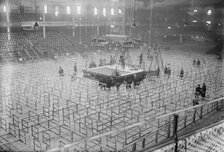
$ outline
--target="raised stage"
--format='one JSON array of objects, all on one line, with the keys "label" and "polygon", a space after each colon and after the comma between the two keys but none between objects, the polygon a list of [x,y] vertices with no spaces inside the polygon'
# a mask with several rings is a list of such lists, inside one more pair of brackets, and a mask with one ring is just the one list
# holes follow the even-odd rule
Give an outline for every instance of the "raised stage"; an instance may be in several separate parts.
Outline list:
[{"label": "raised stage", "polygon": [[136,69],[128,68],[122,69],[120,65],[107,65],[105,66],[97,67],[93,68],[89,68],[89,69],[82,71],[84,72],[84,76],[87,77],[91,77],[97,79],[97,77],[108,78],[109,78],[113,77],[113,73],[117,70],[117,71],[120,75],[117,77],[119,78],[133,76],[136,74],[136,75],[140,74],[144,72],[143,69]]}]

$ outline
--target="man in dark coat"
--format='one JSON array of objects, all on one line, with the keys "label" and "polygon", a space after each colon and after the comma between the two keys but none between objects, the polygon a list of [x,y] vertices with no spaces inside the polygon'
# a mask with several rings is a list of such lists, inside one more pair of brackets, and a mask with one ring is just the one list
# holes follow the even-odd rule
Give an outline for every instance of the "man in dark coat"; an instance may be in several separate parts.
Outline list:
[{"label": "man in dark coat", "polygon": [[181,67],[180,75],[181,79],[183,77],[184,73],[183,67],[182,69]]},{"label": "man in dark coat", "polygon": [[60,65],[59,70],[59,74],[60,76],[64,76],[64,71]]},{"label": "man in dark coat", "polygon": [[164,74],[167,74],[168,69],[166,65],[164,69]]},{"label": "man in dark coat", "polygon": [[200,66],[200,60],[198,58],[197,62],[197,66]]},{"label": "man in dark coat", "polygon": [[199,98],[199,97],[201,94],[201,88],[199,83],[198,86],[196,88],[195,93],[195,97],[198,98]]},{"label": "man in dark coat", "polygon": [[206,86],[204,82],[201,90],[201,94],[202,98],[205,98],[206,94]]}]

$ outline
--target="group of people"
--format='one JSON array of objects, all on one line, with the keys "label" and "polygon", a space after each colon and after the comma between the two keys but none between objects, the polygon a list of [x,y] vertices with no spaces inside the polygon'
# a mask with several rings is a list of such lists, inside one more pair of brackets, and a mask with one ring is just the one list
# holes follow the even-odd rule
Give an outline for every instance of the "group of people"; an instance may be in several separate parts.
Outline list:
[{"label": "group of people", "polygon": [[106,59],[100,59],[99,66],[103,66],[107,64],[106,61]]},{"label": "group of people", "polygon": [[[165,66],[164,70],[164,74],[168,75],[168,79],[170,77],[171,73],[171,68],[166,66]],[[180,76],[182,79],[184,75],[184,71],[183,68],[181,68],[180,72]]]},{"label": "group of people", "polygon": [[181,80],[183,78],[184,74],[184,72],[183,68],[181,68],[180,73]]},{"label": "group of people", "polygon": [[[77,66],[76,61],[73,69],[73,74],[71,78],[72,79],[74,79],[76,77],[77,73]],[[59,70],[58,72],[60,77],[63,77],[64,75],[64,71],[62,67],[60,65]]]},{"label": "group of people", "polygon": [[194,67],[195,65],[199,67],[201,64],[200,60],[198,59],[197,58],[197,62],[194,58],[193,63]]},{"label": "group of people", "polygon": [[168,79],[169,78],[171,74],[171,70],[170,67],[165,66],[164,70],[164,74],[168,75]]},{"label": "group of people", "polygon": [[123,70],[124,68],[125,70],[125,60],[124,56],[121,55],[119,59],[119,62]]},{"label": "group of people", "polygon": [[195,90],[195,98],[193,100],[193,106],[200,104],[199,103],[199,97],[201,96],[203,100],[205,98],[206,94],[206,86],[204,82],[201,88],[200,84],[199,83]]},{"label": "group of people", "polygon": [[205,83],[203,83],[202,88],[199,83],[195,90],[195,98],[199,98],[200,96],[204,99],[206,95],[206,89],[207,89]]}]

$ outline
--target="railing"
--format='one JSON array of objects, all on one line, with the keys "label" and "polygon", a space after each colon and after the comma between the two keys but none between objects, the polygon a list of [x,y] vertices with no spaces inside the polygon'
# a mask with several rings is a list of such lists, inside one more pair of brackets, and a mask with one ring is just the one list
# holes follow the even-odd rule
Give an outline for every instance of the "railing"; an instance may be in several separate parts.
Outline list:
[{"label": "railing", "polygon": [[[130,144],[125,147],[122,151],[149,151],[150,148],[157,143],[169,138],[173,137],[173,117],[171,117],[175,114],[179,114],[178,127],[178,131],[180,131],[184,129],[188,126],[204,118],[205,116],[214,111],[219,110],[224,107],[224,97],[221,97],[221,98],[213,100],[203,104],[194,106],[163,115],[156,118],[158,121],[166,119],[167,123],[164,125],[158,128],[158,130],[153,133],[147,135]],[[162,130],[166,136],[160,134]]]},{"label": "railing", "polygon": [[[196,134],[204,132],[210,129],[220,125],[224,123],[224,120],[221,121],[213,124],[212,124],[201,129],[193,132],[191,132],[187,134],[180,137],[179,138],[179,142],[185,143],[186,147],[185,145],[185,149],[189,148],[188,147],[187,143],[186,145],[187,141],[187,137],[188,138],[195,135]],[[160,145],[147,149],[141,150],[144,151],[156,151],[161,149],[161,147],[166,147],[170,146],[169,147],[173,145],[173,141],[170,141],[166,142]]]},{"label": "railing", "polygon": [[18,149],[11,143],[10,143],[4,138],[0,135],[0,150],[3,149],[9,151],[19,151],[19,149]]},{"label": "railing", "polygon": [[[181,121],[178,122],[178,131],[179,131],[185,128],[189,125],[201,119],[206,115],[211,112],[219,109],[223,107],[224,102],[223,104],[224,97],[217,99],[204,104],[199,105],[190,107],[185,109],[176,111],[171,113],[156,117],[156,120],[161,120],[161,119],[169,117],[166,124],[161,126],[157,131],[153,131],[156,133],[149,133],[143,137],[138,139],[133,143],[130,144],[121,150],[120,151],[149,151],[158,149],[158,147],[155,147],[151,148],[150,145],[151,143],[152,145],[170,137],[171,137],[173,120],[171,119],[172,115],[177,114],[179,115],[179,118],[183,118],[181,120],[185,120],[182,124]],[[123,128],[111,131],[101,134],[87,138],[82,139],[61,147],[62,149],[66,149],[75,145],[75,144],[82,143],[87,143],[97,139],[111,135],[115,133],[121,132],[135,127],[143,126],[150,123],[151,122],[146,121],[142,122],[141,122],[127,126]],[[185,113],[188,112],[192,114],[192,117],[181,116],[181,114]],[[161,129],[163,129],[168,128],[164,134],[168,136],[161,135]],[[50,150],[49,151],[49,152],[53,152],[58,150],[60,148],[54,148]],[[197,118],[196,114],[197,112],[202,112]],[[166,143],[161,146],[161,147],[171,143],[171,142]],[[202,109],[206,109],[204,114]],[[182,139],[186,137],[186,136],[183,137],[179,139]],[[190,121],[186,120],[188,119],[190,118]],[[150,139],[154,137],[156,138],[152,139]],[[180,126],[183,125],[183,127]]]}]

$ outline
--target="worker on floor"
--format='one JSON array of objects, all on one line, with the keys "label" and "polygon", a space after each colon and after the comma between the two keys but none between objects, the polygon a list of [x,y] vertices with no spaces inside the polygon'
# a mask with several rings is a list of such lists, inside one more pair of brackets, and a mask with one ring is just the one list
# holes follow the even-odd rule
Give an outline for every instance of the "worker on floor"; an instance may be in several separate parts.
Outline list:
[{"label": "worker on floor", "polygon": [[77,74],[77,66],[76,62],[75,62],[73,74],[71,78],[73,80],[76,78]]},{"label": "worker on floor", "polygon": [[142,65],[143,61],[143,54],[141,53],[139,57],[139,65]]},{"label": "worker on floor", "polygon": [[114,59],[112,55],[110,57],[110,65],[113,65],[114,63]]},{"label": "worker on floor", "polygon": [[59,70],[59,74],[60,76],[64,76],[64,71],[60,65]]},{"label": "worker on floor", "polygon": [[198,99],[201,94],[201,90],[202,90],[200,86],[200,84],[198,84],[197,88],[196,86],[195,94],[195,98],[197,98]]},{"label": "worker on floor", "polygon": [[89,66],[89,68],[95,68],[96,67],[96,63],[93,61],[92,60]]},{"label": "worker on floor", "polygon": [[170,67],[168,67],[167,72],[168,78],[169,78],[171,74],[171,70]]},{"label": "worker on floor", "polygon": [[193,63],[194,67],[196,64],[196,60],[194,58]]},{"label": "worker on floor", "polygon": [[168,69],[166,65],[164,69],[164,74],[167,74],[167,71]]},{"label": "worker on floor", "polygon": [[197,67],[201,66],[200,65],[200,60],[198,58],[197,63]]},{"label": "worker on floor", "polygon": [[194,100],[193,98],[193,106],[200,104],[199,103],[199,99],[195,98]]},{"label": "worker on floor", "polygon": [[184,72],[183,68],[181,68],[180,73],[181,80],[183,78],[184,74]]},{"label": "worker on floor", "polygon": [[204,82],[203,85],[201,89],[201,95],[203,99],[205,98],[206,94],[206,86]]},{"label": "worker on floor", "polygon": [[160,68],[158,67],[156,71],[156,73],[157,79],[159,77],[160,73]]},{"label": "worker on floor", "polygon": [[120,62],[122,69],[125,69],[125,60],[123,56],[120,56],[119,62]]}]

